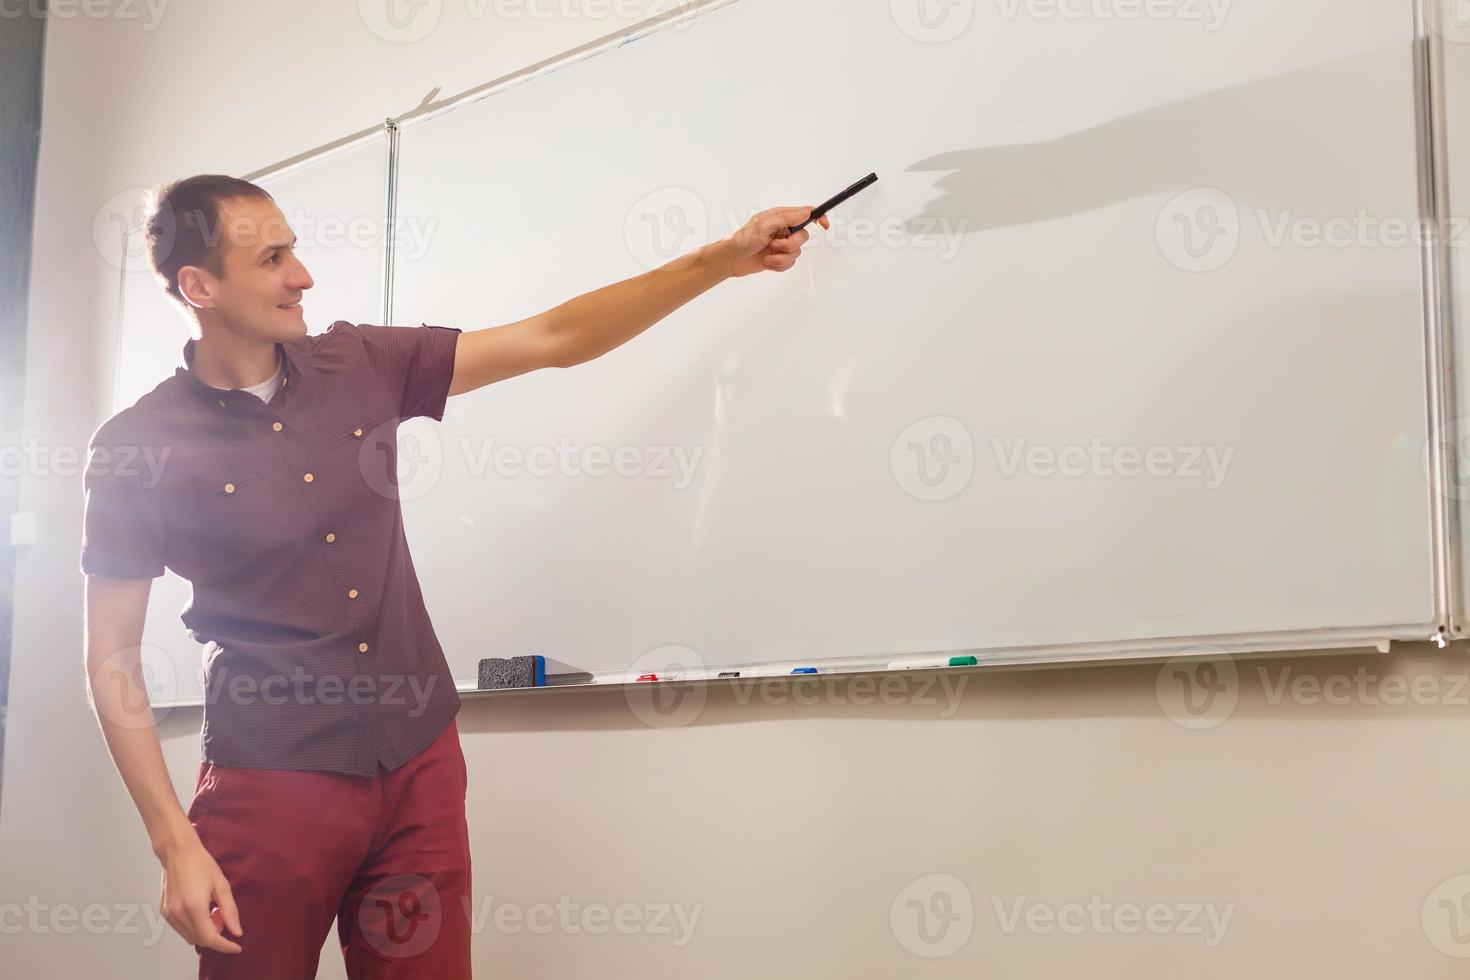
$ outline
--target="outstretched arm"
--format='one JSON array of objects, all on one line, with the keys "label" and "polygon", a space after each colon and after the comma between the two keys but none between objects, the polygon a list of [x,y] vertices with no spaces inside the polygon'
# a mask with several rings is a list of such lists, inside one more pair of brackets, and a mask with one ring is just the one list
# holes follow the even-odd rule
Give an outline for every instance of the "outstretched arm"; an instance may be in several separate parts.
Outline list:
[{"label": "outstretched arm", "polygon": [[[545,367],[569,367],[593,359],[627,342],[683,305],[724,280],[764,271],[784,272],[793,267],[809,234],[805,229],[792,236],[786,230],[808,219],[811,207],[773,208],[755,215],[731,237],[704,246],[650,272],[588,292],[540,314],[514,323],[463,333],[457,340],[450,396]],[[826,216],[818,220],[824,228],[831,228]]]}]

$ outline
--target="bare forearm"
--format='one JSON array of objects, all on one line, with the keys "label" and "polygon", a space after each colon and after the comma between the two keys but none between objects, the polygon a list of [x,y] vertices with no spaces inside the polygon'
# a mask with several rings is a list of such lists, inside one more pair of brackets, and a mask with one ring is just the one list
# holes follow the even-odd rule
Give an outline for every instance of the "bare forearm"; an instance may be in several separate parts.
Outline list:
[{"label": "bare forearm", "polygon": [[595,358],[625,343],[731,275],[728,242],[714,242],[645,274],[612,284],[574,298],[544,314],[564,356],[563,366],[575,365]]},{"label": "bare forearm", "polygon": [[188,839],[195,832],[180,804],[166,768],[146,689],[137,682],[137,650],[120,645],[118,653],[110,653],[108,644],[93,640],[88,642],[87,661],[90,698],[110,754],[140,814],[155,854],[162,857],[169,849]]},{"label": "bare forearm", "polygon": [[[811,207],[770,209],[756,214],[731,236],[702,247],[652,271],[578,296],[549,310],[510,324],[462,332],[455,345],[454,368],[447,394],[456,396],[502,380],[549,367],[568,367],[592,360],[631,340],[675,310],[722,281],[766,271],[783,272],[792,268],[809,233],[805,228],[791,235],[789,228],[810,219]],[[826,216],[817,219],[824,228],[829,227]]]}]

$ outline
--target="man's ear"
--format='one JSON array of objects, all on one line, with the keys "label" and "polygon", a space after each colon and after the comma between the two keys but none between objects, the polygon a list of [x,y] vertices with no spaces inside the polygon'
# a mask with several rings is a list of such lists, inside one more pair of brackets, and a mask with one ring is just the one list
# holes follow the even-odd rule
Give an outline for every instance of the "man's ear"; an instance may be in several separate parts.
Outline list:
[{"label": "man's ear", "polygon": [[211,308],[215,305],[213,297],[213,277],[206,270],[193,266],[184,266],[179,270],[178,277],[179,290],[186,302],[197,308]]}]

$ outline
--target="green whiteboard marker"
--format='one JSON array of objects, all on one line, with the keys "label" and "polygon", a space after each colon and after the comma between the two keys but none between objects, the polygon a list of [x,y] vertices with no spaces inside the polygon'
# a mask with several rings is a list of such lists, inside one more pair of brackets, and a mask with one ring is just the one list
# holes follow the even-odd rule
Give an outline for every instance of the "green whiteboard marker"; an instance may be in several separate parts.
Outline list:
[{"label": "green whiteboard marker", "polygon": [[897,670],[923,668],[944,667],[978,666],[978,658],[972,655],[957,655],[944,658],[920,659],[911,661],[893,662],[888,665],[888,670]]}]

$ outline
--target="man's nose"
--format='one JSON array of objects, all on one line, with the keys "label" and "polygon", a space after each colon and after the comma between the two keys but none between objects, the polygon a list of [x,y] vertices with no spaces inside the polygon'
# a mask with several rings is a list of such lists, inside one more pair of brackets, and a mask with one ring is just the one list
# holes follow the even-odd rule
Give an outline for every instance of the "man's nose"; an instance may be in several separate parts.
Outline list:
[{"label": "man's nose", "polygon": [[304,290],[314,287],[314,281],[304,264],[298,260],[296,263],[297,268],[291,284],[293,288]]}]

